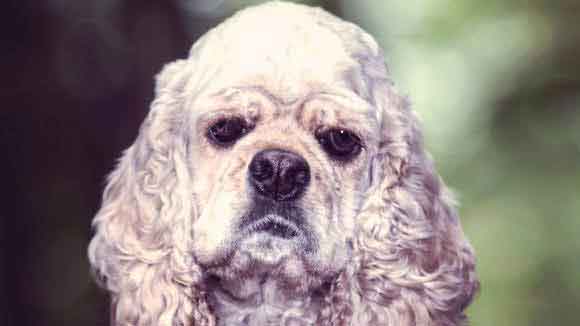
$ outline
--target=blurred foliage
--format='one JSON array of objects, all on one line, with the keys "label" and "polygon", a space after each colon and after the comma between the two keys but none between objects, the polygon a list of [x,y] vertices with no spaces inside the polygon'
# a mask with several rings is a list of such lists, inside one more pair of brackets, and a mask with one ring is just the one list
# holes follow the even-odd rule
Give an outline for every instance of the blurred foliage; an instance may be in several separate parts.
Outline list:
[{"label": "blurred foliage", "polygon": [[[386,61],[400,90],[410,97],[423,123],[426,144],[447,184],[458,193],[463,227],[476,250],[482,291],[468,311],[473,325],[580,325],[580,142],[580,3],[576,0],[493,0],[327,1],[298,1],[320,6],[367,29],[385,49]],[[10,264],[2,264],[1,274],[12,299],[5,307],[8,313],[0,317],[1,325],[106,325],[108,302],[90,279],[85,253],[91,219],[98,207],[105,174],[112,169],[115,157],[132,142],[152,97],[153,75],[166,62],[185,56],[194,39],[238,9],[265,1],[251,0],[183,0],[157,1],[150,0],[32,1],[7,1],[3,11],[2,28],[4,73],[1,77],[4,105],[0,113],[3,125],[0,136],[4,143],[8,196],[8,209],[3,210],[2,249]]]}]

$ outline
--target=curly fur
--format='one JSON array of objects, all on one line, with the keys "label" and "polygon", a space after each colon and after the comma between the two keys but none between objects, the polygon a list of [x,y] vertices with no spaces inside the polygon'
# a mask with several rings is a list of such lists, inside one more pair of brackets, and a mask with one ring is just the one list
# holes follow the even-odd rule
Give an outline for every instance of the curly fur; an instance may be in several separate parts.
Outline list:
[{"label": "curly fur", "polygon": [[[352,63],[342,74],[352,90],[371,105],[380,124],[377,146],[369,162],[369,182],[354,219],[356,224],[351,233],[352,250],[348,263],[334,278],[314,311],[308,311],[308,303],[294,306],[293,315],[302,315],[307,323],[318,325],[435,325],[440,326],[463,325],[467,322],[463,312],[478,289],[473,250],[464,236],[449,192],[435,171],[432,162],[424,150],[419,125],[406,99],[395,90],[384,63],[383,54],[372,37],[353,24],[347,23],[321,10],[291,4],[275,2],[242,11],[210,32],[195,44],[188,58],[167,65],[157,78],[155,100],[134,144],[126,150],[108,181],[101,208],[92,223],[96,231],[89,248],[90,262],[102,284],[112,295],[112,325],[217,325],[220,318],[210,301],[204,268],[198,263],[193,249],[195,220],[199,218],[200,204],[191,191],[193,162],[188,157],[188,143],[194,136],[187,115],[198,91],[213,82],[228,51],[228,43],[236,36],[248,38],[253,36],[231,33],[247,20],[272,14],[286,14],[308,20],[338,36],[352,59]],[[285,325],[283,310],[275,324]]]}]

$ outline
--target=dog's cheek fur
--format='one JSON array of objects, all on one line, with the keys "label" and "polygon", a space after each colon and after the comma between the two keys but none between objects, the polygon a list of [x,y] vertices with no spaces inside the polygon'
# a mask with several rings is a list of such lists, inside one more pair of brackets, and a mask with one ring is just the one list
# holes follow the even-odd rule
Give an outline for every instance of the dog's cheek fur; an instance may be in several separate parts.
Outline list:
[{"label": "dog's cheek fur", "polygon": [[102,206],[93,222],[95,233],[89,247],[89,259],[95,272],[112,295],[112,325],[168,325],[177,323],[188,326],[192,320],[198,325],[214,325],[214,319],[205,301],[205,294],[195,290],[197,284],[201,282],[201,272],[189,253],[192,221],[196,216],[188,193],[191,183],[189,171],[185,158],[185,146],[178,121],[183,121],[182,112],[177,94],[185,76],[185,61],[178,61],[166,66],[157,79],[156,98],[135,142],[124,154],[115,170],[110,176],[104,193]]},{"label": "dog's cheek fur", "polygon": [[209,265],[221,262],[230,255],[235,246],[239,220],[249,210],[250,202],[246,182],[246,173],[247,157],[242,157],[231,152],[211,153],[206,151],[197,153],[195,157],[204,157],[204,162],[200,162],[195,168],[194,196],[198,205],[198,217],[193,226],[193,254],[201,265]]}]

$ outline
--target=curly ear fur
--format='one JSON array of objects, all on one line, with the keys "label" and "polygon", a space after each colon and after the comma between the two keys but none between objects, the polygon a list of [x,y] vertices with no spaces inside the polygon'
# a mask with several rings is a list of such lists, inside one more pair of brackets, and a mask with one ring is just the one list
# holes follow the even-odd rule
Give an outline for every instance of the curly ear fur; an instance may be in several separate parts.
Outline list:
[{"label": "curly ear fur", "polygon": [[467,322],[463,311],[469,305],[479,286],[475,271],[475,260],[472,248],[464,236],[449,192],[435,170],[432,162],[423,149],[422,137],[417,120],[410,108],[408,101],[397,93],[387,75],[382,53],[378,49],[373,57],[361,57],[359,61],[372,100],[378,109],[382,124],[381,142],[373,163],[379,167],[373,172],[375,179],[365,203],[357,219],[357,229],[355,234],[353,264],[335,281],[325,314],[319,323],[326,325],[396,325],[400,326],[423,325],[445,326],[463,325]]},{"label": "curly ear fur", "polygon": [[96,233],[89,246],[89,259],[97,275],[112,295],[112,325],[212,325],[214,321],[205,302],[205,295],[196,289],[196,284],[200,282],[201,272],[192,259],[190,249],[192,219],[196,216],[189,198],[190,177],[186,162],[184,139],[181,135],[183,127],[179,124],[183,121],[180,94],[186,79],[185,60],[181,60],[166,66],[157,78],[156,95],[149,114],[142,125],[137,140],[124,154],[115,170],[110,176],[104,193],[102,206],[92,223]]}]

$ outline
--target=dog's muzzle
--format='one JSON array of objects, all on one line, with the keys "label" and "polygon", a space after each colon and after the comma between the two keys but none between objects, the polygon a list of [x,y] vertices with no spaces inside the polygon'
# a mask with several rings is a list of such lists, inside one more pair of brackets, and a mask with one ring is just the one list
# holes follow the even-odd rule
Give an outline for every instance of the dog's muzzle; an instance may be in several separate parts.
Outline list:
[{"label": "dog's muzzle", "polygon": [[252,187],[255,206],[242,224],[244,231],[249,233],[260,232],[265,232],[271,235],[287,239],[293,238],[301,234],[302,221],[299,217],[298,209],[294,204],[307,189],[310,179],[310,167],[303,157],[291,151],[280,149],[266,149],[255,154],[248,168],[248,180]]}]

